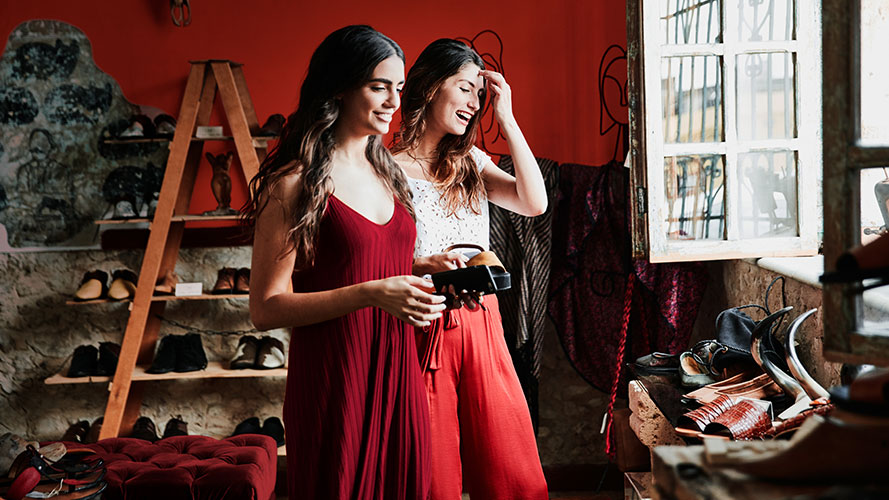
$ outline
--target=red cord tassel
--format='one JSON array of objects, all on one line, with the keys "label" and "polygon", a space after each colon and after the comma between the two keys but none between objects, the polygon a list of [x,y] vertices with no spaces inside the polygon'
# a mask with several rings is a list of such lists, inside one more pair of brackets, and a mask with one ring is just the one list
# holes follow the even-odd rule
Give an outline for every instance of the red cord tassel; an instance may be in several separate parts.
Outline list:
[{"label": "red cord tassel", "polygon": [[610,459],[614,461],[616,454],[616,450],[613,441],[612,431],[613,425],[613,410],[617,395],[625,352],[629,324],[631,315],[633,291],[635,280],[635,273],[631,272],[628,278],[625,293],[622,323],[614,375],[607,412],[608,419],[605,438],[606,442],[606,446],[605,450]]}]

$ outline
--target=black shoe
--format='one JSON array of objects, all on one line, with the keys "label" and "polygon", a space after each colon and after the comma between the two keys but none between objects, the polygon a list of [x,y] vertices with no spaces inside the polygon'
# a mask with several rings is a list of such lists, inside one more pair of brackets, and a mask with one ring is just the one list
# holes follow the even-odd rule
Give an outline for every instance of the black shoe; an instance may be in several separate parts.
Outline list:
[{"label": "black shoe", "polygon": [[262,428],[258,417],[250,417],[237,425],[232,436],[235,436],[245,434],[262,434]]},{"label": "black shoe", "polygon": [[161,339],[160,344],[151,367],[146,371],[147,373],[158,374],[167,373],[172,371],[176,368],[177,362],[177,353],[181,350],[180,346],[182,343],[182,337],[177,335],[167,335]]},{"label": "black shoe", "polygon": [[275,441],[278,447],[283,446],[285,442],[284,426],[278,417],[269,417],[264,421],[261,431],[262,434],[272,437]]},{"label": "black shoe", "polygon": [[88,345],[81,345],[75,349],[67,377],[83,377],[96,375],[98,351],[94,346]]},{"label": "black shoe", "polygon": [[256,337],[249,335],[244,335],[239,340],[235,355],[230,362],[229,369],[233,370],[246,369],[251,369],[255,367],[257,353],[259,348],[260,342]]},{"label": "black shoe", "polygon": [[152,442],[156,442],[158,439],[155,425],[151,419],[143,416],[138,418],[134,424],[132,433],[131,433],[130,437],[146,440]]},{"label": "black shoe", "polygon": [[205,353],[203,349],[201,338],[199,334],[191,333],[184,336],[181,340],[175,363],[175,372],[187,372],[203,370],[207,367],[208,361]]},{"label": "black shoe", "polygon": [[282,368],[285,363],[284,347],[282,341],[270,336],[264,336],[260,339],[256,359],[255,369],[273,369]]},{"label": "black shoe", "polygon": [[163,434],[163,438],[166,438],[174,436],[188,436],[187,423],[182,420],[180,416],[169,420],[167,423]]},{"label": "black shoe", "polygon": [[110,342],[101,342],[98,351],[98,360],[96,372],[96,375],[103,376],[113,376],[116,370],[117,365],[120,353],[121,346],[118,344]]}]

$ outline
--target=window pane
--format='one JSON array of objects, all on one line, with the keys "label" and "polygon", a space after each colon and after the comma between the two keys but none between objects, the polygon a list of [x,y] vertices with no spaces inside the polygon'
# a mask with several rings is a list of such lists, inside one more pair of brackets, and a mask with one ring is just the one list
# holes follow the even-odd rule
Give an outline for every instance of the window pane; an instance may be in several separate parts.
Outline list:
[{"label": "window pane", "polygon": [[861,237],[861,243],[865,244],[876,238],[880,233],[889,230],[889,167],[875,168],[860,169],[860,193],[861,205],[860,209]]},{"label": "window pane", "polygon": [[667,201],[667,238],[674,240],[713,239],[724,239],[725,228],[724,219],[724,157],[720,155],[690,155],[665,158],[665,197]]},{"label": "window pane", "polygon": [[861,79],[860,100],[861,104],[860,115],[861,138],[863,142],[872,144],[889,145],[889,122],[886,118],[889,112],[889,67],[886,63],[886,50],[889,45],[889,32],[886,28],[889,23],[889,0],[868,0],[861,3],[861,38],[860,65]]},{"label": "window pane", "polygon": [[664,44],[680,44],[721,43],[721,0],[661,0],[661,33],[665,35]]},{"label": "window pane", "polygon": [[723,140],[723,98],[721,58],[717,56],[685,56],[662,58],[662,93],[664,109],[664,139],[666,143],[718,142]]},{"label": "window pane", "polygon": [[797,167],[796,154],[792,151],[764,151],[739,154],[739,179],[737,185],[740,191],[738,195],[740,219],[740,238],[798,236]]},{"label": "window pane", "polygon": [[776,53],[753,53],[741,54],[736,57],[737,77],[737,127],[739,140],[773,139],[778,138],[792,138],[796,136],[794,95],[794,68],[792,55],[785,52]]},{"label": "window pane", "polygon": [[[860,221],[861,225],[860,242],[865,245],[871,243],[882,234],[889,230],[889,167],[882,168],[868,168],[860,170]],[[889,286],[880,286],[864,291],[863,296],[863,303],[860,328],[870,334],[883,335],[889,336]],[[866,286],[875,284],[875,280],[866,280],[862,283]]]},{"label": "window pane", "polygon": [[738,35],[738,41],[772,41],[791,40],[795,39],[794,24],[794,0],[742,0],[738,2],[740,11]]}]

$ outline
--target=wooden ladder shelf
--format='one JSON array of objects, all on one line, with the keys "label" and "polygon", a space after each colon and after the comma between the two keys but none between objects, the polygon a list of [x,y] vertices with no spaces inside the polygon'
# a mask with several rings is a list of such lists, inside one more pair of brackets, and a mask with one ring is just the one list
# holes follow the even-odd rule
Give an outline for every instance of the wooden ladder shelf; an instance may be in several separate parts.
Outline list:
[{"label": "wooden ladder shelf", "polygon": [[267,153],[266,140],[254,140],[253,135],[260,127],[248,92],[241,65],[227,60],[192,61],[172,142],[156,210],[150,225],[150,232],[121,348],[118,364],[110,388],[100,439],[129,434],[140,412],[144,387],[150,381],[132,380],[136,367],[151,364],[160,325],[160,316],[168,301],[152,301],[157,278],[175,267],[187,218],[181,217],[187,213],[202,155],[204,140],[193,140],[197,127],[208,124],[218,90],[240,163],[247,182],[257,174],[260,162]]}]

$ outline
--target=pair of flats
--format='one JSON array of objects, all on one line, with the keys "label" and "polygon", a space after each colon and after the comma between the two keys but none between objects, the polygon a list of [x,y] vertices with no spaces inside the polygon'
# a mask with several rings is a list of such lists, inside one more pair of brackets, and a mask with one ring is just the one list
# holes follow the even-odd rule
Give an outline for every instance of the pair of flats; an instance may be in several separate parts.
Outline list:
[{"label": "pair of flats", "polygon": [[167,335],[162,338],[152,364],[145,372],[153,374],[161,374],[171,372],[187,372],[203,370],[207,367],[208,361],[204,351],[200,334],[190,333],[183,335]]},{"label": "pair of flats", "polygon": [[108,274],[101,270],[93,270],[85,273],[74,296],[74,301],[86,301],[106,298],[112,300],[125,300],[134,298],[138,278],[136,274],[128,269],[119,269],[112,273],[110,286],[108,280]]},{"label": "pair of flats", "polygon": [[120,354],[121,345],[111,342],[101,342],[98,348],[91,345],[81,345],[75,349],[69,369],[67,373],[67,377],[109,376],[113,376],[115,372]]},{"label": "pair of flats", "polygon": [[275,440],[277,447],[285,445],[285,438],[284,427],[281,421],[278,417],[269,417],[260,425],[260,419],[254,416],[247,419],[238,424],[233,432],[232,436],[247,434],[254,434],[265,435],[271,437]]},{"label": "pair of flats", "polygon": [[282,368],[285,363],[284,347],[282,341],[270,336],[263,336],[258,338],[250,335],[245,335],[240,338],[235,354],[230,363],[229,368],[233,370],[244,369],[271,369]]}]

